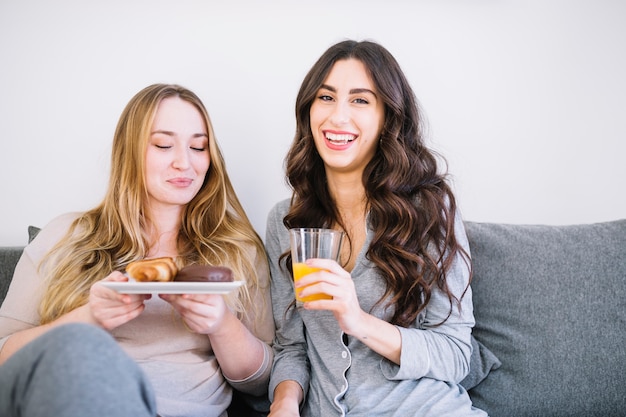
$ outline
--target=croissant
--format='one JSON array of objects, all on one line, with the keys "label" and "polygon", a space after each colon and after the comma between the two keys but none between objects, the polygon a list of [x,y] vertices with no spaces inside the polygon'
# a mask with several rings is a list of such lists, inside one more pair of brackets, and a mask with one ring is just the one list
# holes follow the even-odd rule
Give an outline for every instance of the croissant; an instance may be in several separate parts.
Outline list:
[{"label": "croissant", "polygon": [[178,268],[172,257],[162,257],[160,258],[146,259],[132,262],[127,265],[126,270],[129,276],[140,282],[152,281],[163,282],[172,281],[178,272]]}]

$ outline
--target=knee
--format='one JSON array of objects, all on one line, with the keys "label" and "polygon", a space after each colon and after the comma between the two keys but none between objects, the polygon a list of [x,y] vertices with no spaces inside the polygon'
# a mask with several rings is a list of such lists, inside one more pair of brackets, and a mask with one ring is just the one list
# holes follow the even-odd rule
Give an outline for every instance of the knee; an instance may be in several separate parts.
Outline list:
[{"label": "knee", "polygon": [[47,351],[52,351],[58,354],[70,353],[80,355],[81,350],[89,353],[101,350],[107,350],[113,347],[117,350],[118,346],[117,343],[109,333],[95,326],[81,323],[73,323],[60,326],[53,329],[41,336],[37,343],[45,346]]},{"label": "knee", "polygon": [[63,380],[63,387],[73,393],[96,392],[103,398],[117,399],[127,396],[129,404],[136,401],[151,407],[154,401],[150,384],[139,366],[119,345],[109,333],[95,326],[84,324],[67,324],[54,329],[41,336],[37,343],[30,384],[41,385],[41,390],[55,391],[49,387]]},{"label": "knee", "polygon": [[[29,410],[41,409],[47,412],[53,410],[65,410],[69,407],[95,407],[102,411],[99,415],[154,415],[154,398],[148,381],[136,362],[128,356],[109,333],[97,327],[85,324],[67,324],[50,330],[21,349],[4,366],[10,366],[15,376],[12,382],[16,406],[29,407]],[[91,415],[81,412],[63,414],[59,411],[46,415]],[[89,398],[89,404],[76,403],[76,399]]]},{"label": "knee", "polygon": [[110,334],[102,329],[92,325],[77,323],[62,325],[51,330],[35,341],[35,348],[38,352],[41,361],[49,366],[65,368],[80,367],[106,366],[114,368],[119,367],[124,368],[130,366],[131,368],[136,365],[133,360],[129,358]]}]

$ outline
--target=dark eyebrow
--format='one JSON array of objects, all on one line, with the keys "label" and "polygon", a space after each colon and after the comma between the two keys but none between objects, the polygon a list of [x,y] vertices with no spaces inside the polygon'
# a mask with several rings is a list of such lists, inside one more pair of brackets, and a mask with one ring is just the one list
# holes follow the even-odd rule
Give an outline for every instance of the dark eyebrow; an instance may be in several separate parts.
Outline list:
[{"label": "dark eyebrow", "polygon": [[[377,96],[372,90],[365,88],[354,88],[349,91],[350,94],[359,94],[368,93],[374,96],[374,97],[378,97]],[[321,89],[326,89],[332,92],[336,93],[337,90],[333,87],[325,84],[322,84],[320,88]]]}]

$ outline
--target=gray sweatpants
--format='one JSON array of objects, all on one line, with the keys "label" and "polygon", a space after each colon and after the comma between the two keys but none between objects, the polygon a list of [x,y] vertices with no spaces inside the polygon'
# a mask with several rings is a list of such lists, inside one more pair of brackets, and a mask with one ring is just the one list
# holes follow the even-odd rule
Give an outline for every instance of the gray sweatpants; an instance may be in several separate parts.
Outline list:
[{"label": "gray sweatpants", "polygon": [[137,364],[127,355],[107,332],[94,326],[83,324],[68,324],[51,330],[22,348],[7,360],[0,368],[0,416],[7,417],[75,417],[82,416],[97,417],[126,416],[139,417],[156,415],[155,399],[149,383]]}]

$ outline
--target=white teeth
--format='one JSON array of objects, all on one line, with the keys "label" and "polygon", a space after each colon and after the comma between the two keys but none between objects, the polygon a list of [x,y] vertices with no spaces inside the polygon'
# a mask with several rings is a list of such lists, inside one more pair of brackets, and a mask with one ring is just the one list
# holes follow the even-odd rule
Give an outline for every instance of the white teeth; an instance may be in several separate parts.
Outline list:
[{"label": "white teeth", "polygon": [[334,143],[346,144],[347,143],[353,141],[356,137],[355,135],[347,134],[340,134],[326,133],[326,138],[330,141]]}]

